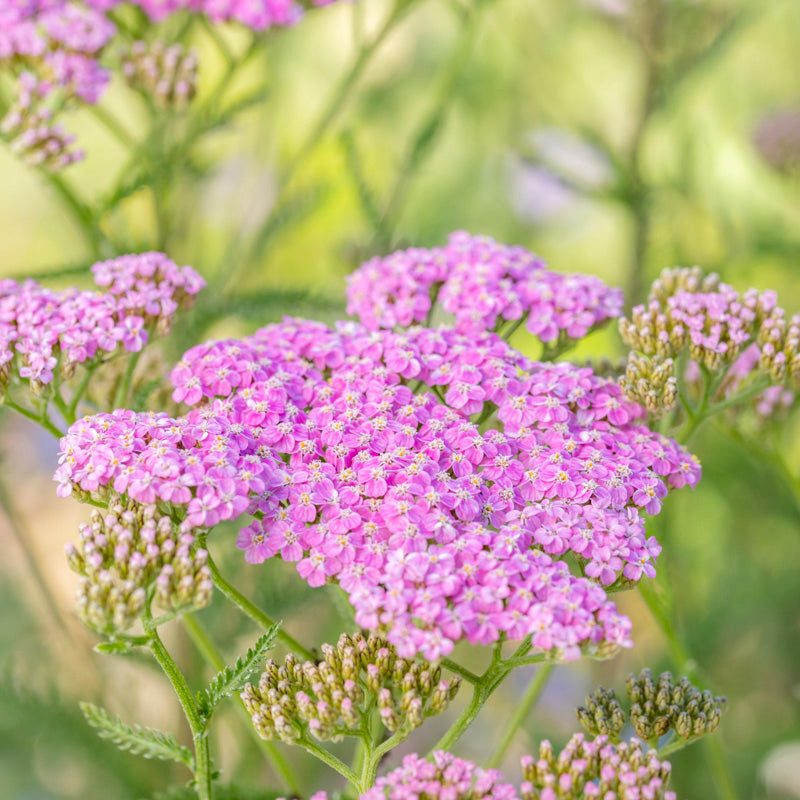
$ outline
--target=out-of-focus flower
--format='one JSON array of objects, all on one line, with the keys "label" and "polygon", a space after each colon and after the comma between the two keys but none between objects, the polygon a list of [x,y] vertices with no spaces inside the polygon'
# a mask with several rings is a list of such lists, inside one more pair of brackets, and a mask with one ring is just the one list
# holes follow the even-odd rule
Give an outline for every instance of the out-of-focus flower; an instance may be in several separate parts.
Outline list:
[{"label": "out-of-focus flower", "polygon": [[129,85],[148,94],[159,107],[179,110],[186,107],[194,96],[196,90],[197,70],[198,63],[196,53],[188,51],[179,43],[168,45],[159,40],[150,43],[139,41],[135,42],[122,57],[121,68],[122,73]]},{"label": "out-of-focus flower", "polygon": [[[100,63],[118,30],[107,14],[121,4],[123,0],[28,0],[0,3],[0,69],[8,69],[12,74],[31,73],[39,88],[36,108],[25,104],[25,86],[20,87],[12,108],[3,123],[6,135],[12,137],[16,149],[34,163],[58,170],[81,158],[79,151],[70,151],[71,138],[48,121],[55,110],[72,105],[96,104],[109,84],[110,72]],[[294,24],[302,17],[303,7],[294,0],[139,0],[135,3],[155,24],[177,11],[186,10],[207,16],[214,23],[235,22],[257,31]],[[193,94],[196,69],[195,57],[182,53],[179,45],[158,49],[157,45],[147,54],[135,50],[123,62],[123,72],[138,87],[152,90],[156,103],[182,108]],[[334,0],[311,0],[310,7],[327,5]]]},{"label": "out-of-focus flower", "polygon": [[787,109],[768,114],[759,123],[755,131],[753,139],[755,147],[764,160],[777,171],[785,174],[796,175],[800,166],[800,109]]}]

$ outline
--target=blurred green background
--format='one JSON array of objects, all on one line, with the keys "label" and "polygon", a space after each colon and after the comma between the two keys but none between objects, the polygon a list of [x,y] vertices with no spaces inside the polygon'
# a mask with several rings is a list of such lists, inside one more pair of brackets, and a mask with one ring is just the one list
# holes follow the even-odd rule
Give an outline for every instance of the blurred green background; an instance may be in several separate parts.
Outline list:
[{"label": "blurred green background", "polygon": [[[649,283],[665,266],[698,264],[739,288],[774,288],[790,314],[800,309],[800,3],[795,0],[712,2],[677,0],[413,0],[390,28],[391,7],[385,0],[354,0],[312,14],[297,28],[273,33],[216,94],[228,68],[218,46],[199,23],[184,36],[200,55],[200,90],[192,113],[165,118],[153,130],[144,103],[116,79],[102,103],[134,140],[126,146],[86,109],[72,112],[63,120],[90,155],[62,177],[94,222],[91,236],[51,180],[0,149],[0,269],[4,277],[34,276],[53,285],[85,281],[86,266],[100,255],[157,247],[200,270],[212,283],[190,318],[173,333],[169,357],[209,336],[244,333],[286,314],[332,320],[344,316],[344,276],[366,258],[404,245],[438,245],[456,228],[527,246],[560,271],[588,271],[625,288],[631,302],[643,300]],[[707,686],[731,701],[719,733],[739,798],[800,798],[800,447],[796,417],[739,437],[711,425],[692,442],[705,467],[700,487],[672,495],[652,527],[663,545],[659,580],[677,611],[683,637]],[[61,554],[86,510],[55,498],[50,480],[57,447],[45,436],[5,413],[0,578],[0,800],[146,798],[185,778],[177,769],[122,754],[96,738],[77,711],[78,699],[100,700],[128,720],[181,731],[178,708],[151,664],[96,653],[72,613],[73,580]],[[629,670],[673,668],[665,642],[638,596],[628,592],[618,602],[633,618],[636,647],[608,663],[581,663],[560,669],[505,761],[507,775],[518,778],[518,757],[546,737],[562,743],[576,727],[574,708],[597,683],[619,687]],[[347,625],[327,590],[308,591],[288,564],[246,568],[234,547],[233,529],[215,534],[212,548],[230,575],[304,643],[328,641]],[[215,746],[226,782],[265,786],[272,780],[235,714],[222,715]],[[528,676],[513,675],[459,746],[459,753],[480,760],[512,711]],[[706,750],[698,745],[673,757],[674,784],[680,798],[719,798]],[[250,645],[256,632],[219,601],[203,614],[230,656]],[[613,326],[583,343],[579,358],[624,354]],[[168,631],[179,658],[197,685],[209,675],[180,631]],[[331,774],[300,756],[308,789],[339,785]],[[416,733],[406,749],[423,749],[447,723],[438,718]],[[232,26],[220,32],[234,54],[249,47],[248,35]],[[193,112],[209,124],[186,146]],[[463,647],[458,658],[480,665],[482,655]],[[171,36],[170,23],[150,35]]]}]

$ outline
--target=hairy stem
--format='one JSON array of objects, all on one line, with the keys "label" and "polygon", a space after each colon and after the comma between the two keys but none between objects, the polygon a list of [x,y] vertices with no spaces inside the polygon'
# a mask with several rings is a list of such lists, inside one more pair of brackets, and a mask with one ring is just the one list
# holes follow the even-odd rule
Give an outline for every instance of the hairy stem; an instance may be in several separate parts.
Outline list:
[{"label": "hairy stem", "polygon": [[[160,638],[156,629],[149,632],[150,647],[155,657],[171,684],[177,696],[191,730],[195,754],[194,767],[195,787],[199,800],[209,800],[213,797],[212,778],[212,770],[207,732],[205,722],[201,715],[191,691],[182,673]],[[145,615],[145,622],[150,618],[149,609]]]},{"label": "hairy stem", "polygon": [[[213,582],[216,587],[244,613],[248,616],[265,631],[275,624],[274,620],[243,595],[223,577],[210,554],[207,562],[211,573]],[[282,628],[279,628],[276,638],[295,654],[306,660],[315,660],[314,654],[303,646]],[[204,541],[199,546],[205,546]]]},{"label": "hairy stem", "polygon": [[317,745],[314,741],[309,738],[304,738],[297,742],[298,745],[347,779],[357,791],[360,791],[360,783],[358,775],[338,758],[326,750]]},{"label": "hairy stem", "polygon": [[[298,781],[288,761],[275,743],[262,739],[257,733],[251,722],[250,717],[243,705],[236,699],[234,702],[237,712],[244,722],[249,733],[254,735],[257,744],[288,791],[298,796],[301,791]],[[181,617],[182,624],[200,654],[213,669],[220,671],[226,667],[225,660],[196,614],[186,614]]]},{"label": "hairy stem", "polygon": [[3,404],[26,417],[42,427],[58,439],[62,438],[64,434],[48,417],[44,417],[20,405],[7,397],[3,399]]}]

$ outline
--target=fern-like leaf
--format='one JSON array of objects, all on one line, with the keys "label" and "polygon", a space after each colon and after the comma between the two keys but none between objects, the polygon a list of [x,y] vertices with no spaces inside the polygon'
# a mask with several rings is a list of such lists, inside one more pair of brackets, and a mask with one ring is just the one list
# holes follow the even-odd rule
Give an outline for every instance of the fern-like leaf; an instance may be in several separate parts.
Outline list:
[{"label": "fern-like leaf", "polygon": [[197,699],[202,713],[208,718],[221,700],[241,690],[272,646],[280,626],[276,623],[248,649],[244,655],[238,658],[233,665],[227,666],[216,675],[205,689],[198,693]]},{"label": "fern-like leaf", "polygon": [[145,757],[182,763],[192,769],[193,759],[191,752],[179,744],[172,735],[158,730],[137,725],[129,726],[120,719],[113,717],[104,709],[87,702],[81,702],[80,708],[89,725],[96,729],[100,737],[111,741],[122,750]]}]

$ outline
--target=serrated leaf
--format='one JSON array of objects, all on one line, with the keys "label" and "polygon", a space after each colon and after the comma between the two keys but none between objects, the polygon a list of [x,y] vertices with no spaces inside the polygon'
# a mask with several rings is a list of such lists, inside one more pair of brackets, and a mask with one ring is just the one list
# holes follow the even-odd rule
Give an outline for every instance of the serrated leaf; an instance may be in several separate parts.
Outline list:
[{"label": "serrated leaf", "polygon": [[223,699],[242,689],[247,681],[271,648],[280,626],[276,623],[264,634],[248,650],[231,665],[227,666],[216,675],[205,689],[198,693],[198,701],[201,710],[206,717],[210,716],[217,704]]},{"label": "serrated leaf", "polygon": [[180,745],[171,734],[154,729],[137,725],[129,726],[120,719],[113,717],[104,709],[87,702],[81,702],[80,708],[89,725],[96,729],[100,737],[111,741],[122,750],[148,758],[173,761],[184,764],[193,769],[193,757],[188,749]]}]

